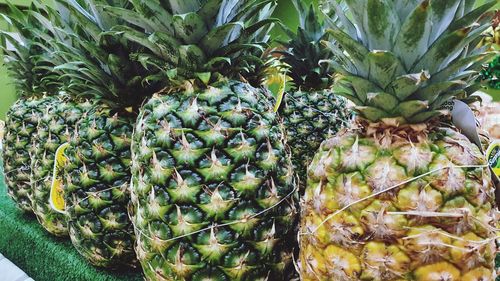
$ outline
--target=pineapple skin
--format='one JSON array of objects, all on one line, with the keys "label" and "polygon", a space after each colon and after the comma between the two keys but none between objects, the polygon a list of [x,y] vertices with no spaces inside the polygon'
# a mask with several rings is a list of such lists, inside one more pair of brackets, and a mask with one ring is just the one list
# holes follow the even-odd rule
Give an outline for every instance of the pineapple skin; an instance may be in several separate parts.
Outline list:
[{"label": "pineapple skin", "polygon": [[[407,126],[403,128],[373,129],[373,124],[367,131],[345,130],[322,144],[308,171],[309,178],[305,195],[302,200],[300,269],[302,280],[399,280],[431,281],[446,280],[453,281],[469,280],[480,281],[495,280],[496,228],[494,204],[494,189],[491,183],[489,170],[485,167],[467,168],[460,167],[437,169],[450,166],[482,166],[487,164],[479,149],[461,134],[451,129],[438,127],[415,131],[411,128],[426,127],[426,125]],[[386,192],[382,190],[418,176],[422,176]],[[332,217],[319,227],[328,216]]]},{"label": "pineapple skin", "polygon": [[135,118],[132,114],[120,112],[116,113],[105,105],[97,105],[93,110],[84,115],[77,128],[66,151],[67,159],[65,183],[65,200],[69,233],[72,243],[82,256],[95,266],[115,269],[135,267],[136,263],[135,253],[133,249],[134,239],[133,226],[128,216],[129,192],[131,154],[130,147],[133,125]]},{"label": "pineapple skin", "polygon": [[53,97],[51,101],[45,108],[39,122],[33,142],[34,146],[34,157],[32,163],[32,187],[33,191],[30,198],[32,203],[34,213],[41,224],[49,233],[59,237],[63,237],[68,235],[66,216],[53,210],[50,204],[50,195],[56,150],[63,144],[70,141],[71,135],[74,131],[76,124],[86,111],[90,109],[90,103],[86,102],[77,103],[70,100],[66,97]]},{"label": "pineapple skin", "polygon": [[[291,166],[290,155],[284,142],[284,134],[267,96],[261,91],[241,82],[226,81],[215,83],[206,90],[155,95],[141,110],[133,138],[133,165],[132,194],[133,218],[137,239],[137,253],[147,280],[288,280],[293,271],[292,253],[297,247],[295,240],[297,190]],[[226,226],[218,226],[226,223],[234,223]],[[259,217],[250,216],[260,212]]]},{"label": "pineapple skin", "polygon": [[38,125],[46,107],[51,103],[52,98],[48,97],[44,97],[38,98],[33,97],[29,98],[21,98],[9,109],[5,124],[5,132],[3,154],[3,158],[5,179],[9,196],[15,201],[17,207],[25,213],[33,213],[32,203],[30,198],[32,194],[32,171],[31,163],[36,147],[33,142],[35,137]]},{"label": "pineapple skin", "polygon": [[323,141],[335,135],[340,129],[349,125],[352,119],[352,113],[347,107],[347,103],[346,99],[335,95],[332,90],[326,89],[319,91],[291,91],[286,94],[284,98],[283,105],[280,111],[287,133],[287,143],[291,148],[294,167],[302,182],[305,184],[307,177],[307,168]]}]

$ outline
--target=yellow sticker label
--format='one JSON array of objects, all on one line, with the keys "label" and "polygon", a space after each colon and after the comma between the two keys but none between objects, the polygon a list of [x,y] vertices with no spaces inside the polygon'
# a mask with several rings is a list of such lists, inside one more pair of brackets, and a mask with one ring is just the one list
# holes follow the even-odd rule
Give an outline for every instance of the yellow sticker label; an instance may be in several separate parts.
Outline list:
[{"label": "yellow sticker label", "polygon": [[64,189],[63,182],[64,165],[66,164],[67,159],[64,153],[67,147],[69,147],[69,143],[63,143],[56,151],[54,165],[52,180],[50,195],[50,207],[57,212],[61,213],[65,213]]},{"label": "yellow sticker label", "polygon": [[274,111],[277,112],[279,109],[283,99],[284,94],[286,90],[286,84],[289,79],[286,74],[278,69],[279,68],[274,67],[269,70],[268,77],[265,84],[269,90],[276,100]]},{"label": "yellow sticker label", "polygon": [[489,147],[487,151],[487,156],[488,162],[493,171],[496,175],[500,177],[500,141],[494,141]]}]

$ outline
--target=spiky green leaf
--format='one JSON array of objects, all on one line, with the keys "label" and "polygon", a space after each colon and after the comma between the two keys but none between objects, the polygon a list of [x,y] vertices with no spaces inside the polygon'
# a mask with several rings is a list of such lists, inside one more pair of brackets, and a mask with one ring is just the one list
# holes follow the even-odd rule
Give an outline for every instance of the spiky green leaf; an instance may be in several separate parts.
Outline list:
[{"label": "spiky green leaf", "polygon": [[410,69],[414,62],[427,52],[429,37],[431,33],[432,26],[432,22],[428,20],[431,15],[431,10],[428,1],[423,1],[409,16],[403,23],[400,31],[395,40],[394,50],[400,57],[404,57],[403,63],[406,69]]},{"label": "spiky green leaf", "polygon": [[370,92],[367,96],[367,105],[381,109],[386,112],[390,112],[394,110],[394,108],[398,105],[398,101],[393,95],[383,92]]},{"label": "spiky green leaf", "polygon": [[402,116],[406,119],[408,120],[409,119],[413,116],[429,109],[429,104],[427,101],[413,100],[409,100],[411,101],[406,101],[399,104],[395,110],[398,114]]},{"label": "spiky green leaf", "polygon": [[194,12],[180,15],[173,15],[173,25],[176,35],[186,44],[195,44],[208,33],[208,28],[205,23],[202,17]]}]

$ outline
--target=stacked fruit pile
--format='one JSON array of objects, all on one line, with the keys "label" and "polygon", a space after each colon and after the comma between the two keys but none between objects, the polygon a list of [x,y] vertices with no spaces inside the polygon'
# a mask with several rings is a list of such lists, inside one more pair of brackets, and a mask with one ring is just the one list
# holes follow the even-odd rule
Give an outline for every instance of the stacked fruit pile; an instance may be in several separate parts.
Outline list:
[{"label": "stacked fruit pile", "polygon": [[[69,238],[79,253],[95,266],[124,271],[140,264],[147,280],[290,280],[298,274],[302,280],[465,280],[494,280],[497,230],[495,192],[485,155],[452,121],[450,104],[474,101],[470,96],[482,87],[478,80],[482,66],[496,55],[480,44],[481,34],[492,25],[494,0],[478,6],[473,0],[350,1],[323,1],[322,9],[293,0],[301,20],[297,33],[283,26],[288,40],[271,40],[270,32],[280,21],[271,17],[277,3],[272,0],[57,0],[55,9],[37,1],[25,12],[10,4],[6,18],[19,33],[19,38],[2,31],[3,39],[15,48],[4,46],[7,66],[16,83],[20,98],[8,113],[3,158],[9,194],[24,212],[33,212],[42,226],[52,235]],[[278,90],[272,93],[266,86],[272,75],[280,77]],[[347,100],[354,104],[355,118],[348,108]]]}]

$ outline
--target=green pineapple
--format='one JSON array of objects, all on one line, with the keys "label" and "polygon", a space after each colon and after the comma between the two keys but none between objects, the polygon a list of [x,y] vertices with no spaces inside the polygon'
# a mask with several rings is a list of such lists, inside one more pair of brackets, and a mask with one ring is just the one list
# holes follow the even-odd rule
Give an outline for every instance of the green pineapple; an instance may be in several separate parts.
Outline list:
[{"label": "green pineapple", "polygon": [[[487,29],[491,13],[486,13],[497,1],[490,1],[473,10],[474,1],[452,0],[373,1],[357,0],[345,0],[350,12],[341,18],[345,31],[333,25],[330,32],[341,48],[332,49],[344,64],[330,62],[340,74],[337,81],[343,86],[342,94],[354,102],[359,115],[355,126],[334,136],[323,143],[309,168],[307,188],[302,203],[301,225],[300,270],[302,280],[404,280],[421,281],[456,280],[493,281],[495,277],[496,233],[495,197],[487,162],[479,147],[472,143],[449,122],[448,112],[442,107],[447,101],[468,96],[479,87],[473,83],[482,64],[493,56],[473,49],[482,32]],[[339,9],[334,0],[328,2]]]},{"label": "green pineapple", "polygon": [[277,52],[281,55],[281,60],[289,66],[287,74],[291,77],[293,89],[284,94],[280,112],[284,119],[285,126],[287,130],[287,140],[292,149],[292,160],[301,179],[305,184],[307,168],[323,140],[328,138],[350,123],[351,114],[347,107],[346,99],[333,94],[333,73],[328,65],[322,64],[323,60],[334,59],[333,52],[321,42],[329,39],[329,35],[326,31],[327,22],[322,22],[312,3],[308,10],[301,0],[292,0],[299,15],[300,25],[295,33],[283,25],[283,28],[290,39],[286,42],[280,42],[286,50]]},{"label": "green pineapple", "polygon": [[140,42],[155,56],[137,56],[150,67],[159,66],[170,80],[164,91],[155,95],[142,107],[133,136],[132,214],[137,240],[137,253],[147,280],[288,280],[293,269],[292,258],[296,209],[296,187],[282,127],[273,109],[268,92],[245,83],[246,77],[260,77],[256,72],[263,66],[262,55],[271,25],[275,20],[269,18],[275,6],[275,1],[239,0],[184,0],[162,1],[148,0],[135,3],[135,12],[131,13],[122,9],[109,9],[114,13],[128,19],[147,34],[127,28],[116,29],[131,41]]},{"label": "green pineapple", "polygon": [[[8,193],[14,200],[20,209],[29,213],[33,212],[31,199],[32,191],[32,174],[31,159],[34,155],[37,148],[36,136],[37,128],[46,107],[54,103],[56,98],[52,96],[45,96],[45,94],[55,94],[46,69],[38,68],[39,54],[45,52],[41,46],[42,39],[39,35],[43,28],[34,17],[12,5],[8,3],[8,14],[3,16],[8,22],[19,34],[19,38],[14,37],[9,33],[2,31],[1,35],[3,43],[2,48],[6,61],[6,65],[13,80],[20,99],[7,112],[3,157],[5,177],[8,188]],[[7,44],[11,44],[15,48],[12,50],[7,48]]]},{"label": "green pineapple", "polygon": [[98,106],[86,114],[78,124],[77,133],[71,141],[66,153],[68,158],[67,175],[65,183],[65,199],[68,216],[68,224],[71,241],[78,251],[91,263],[96,266],[115,269],[127,266],[135,266],[135,252],[133,251],[134,237],[132,225],[128,217],[127,208],[129,201],[129,193],[128,188],[130,177],[130,139],[136,115],[125,112],[116,112],[108,106]]},{"label": "green pineapple", "polygon": [[81,4],[73,1],[59,0],[58,4],[63,18],[73,30],[70,36],[75,39],[74,46],[63,44],[61,53],[68,62],[56,68],[67,80],[64,90],[72,97],[87,97],[95,103],[94,107],[86,112],[79,122],[66,151],[67,160],[65,183],[65,200],[70,238],[77,250],[91,263],[97,266],[116,269],[135,265],[136,258],[133,246],[135,241],[132,224],[128,217],[130,169],[130,145],[133,128],[137,116],[135,112],[145,97],[160,89],[156,83],[141,83],[147,73],[140,64],[128,60],[132,53],[142,51],[131,44],[121,42],[120,38],[106,32],[121,21],[102,10],[101,5],[110,3],[127,7],[127,2],[99,1],[82,1]]},{"label": "green pineapple", "polygon": [[4,142],[3,159],[5,179],[8,189],[9,196],[15,201],[17,206],[23,211],[29,213],[33,212],[30,198],[32,193],[31,184],[31,155],[33,152],[33,139],[39,120],[43,114],[42,110],[51,102],[47,99],[42,99],[35,97],[21,97],[9,110],[7,113]]},{"label": "green pineapple", "polygon": [[[26,101],[21,99],[8,114],[8,118],[15,122],[8,122],[14,126],[22,125],[24,129],[17,133],[13,130],[7,134],[7,138],[16,143],[20,152],[13,154],[11,150],[6,150],[7,165],[13,161],[17,161],[26,167],[22,169],[30,172],[11,173],[19,178],[24,178],[25,184],[21,185],[24,196],[25,208],[33,211],[44,228],[51,233],[57,236],[64,236],[68,234],[64,215],[53,210],[49,202],[55,154],[58,147],[67,141],[74,128],[76,122],[89,107],[89,103],[76,103],[67,96],[59,94],[60,82],[61,77],[54,72],[54,67],[65,62],[62,58],[55,55],[59,50],[56,41],[64,41],[67,35],[64,28],[55,29],[57,20],[51,9],[37,2],[36,5],[32,5],[29,10],[21,11],[14,6],[10,5],[10,23],[19,30],[23,30],[26,34],[19,43],[11,37],[7,38],[14,42],[19,54],[24,56],[19,58],[31,63],[30,70],[33,76],[32,87],[34,92],[40,91],[47,95]],[[27,117],[22,113],[26,110],[32,113]],[[20,65],[11,65],[18,70]],[[21,52],[32,47],[31,51]],[[18,79],[18,86],[23,84]]]},{"label": "green pineapple", "polygon": [[53,173],[56,151],[61,145],[70,141],[70,137],[74,132],[76,124],[91,107],[91,103],[87,102],[83,102],[77,103],[69,97],[65,97],[61,96],[45,107],[45,111],[39,121],[34,139],[34,150],[32,164],[32,193],[31,198],[33,211],[42,225],[47,231],[56,236],[67,236],[68,232],[66,218],[64,214],[54,210],[50,203],[50,194],[53,182]]},{"label": "green pineapple", "polygon": [[67,62],[58,53],[64,50],[60,46],[62,42],[68,43],[66,27],[53,9],[40,3],[36,5],[24,13],[38,23],[39,28],[31,30],[38,39],[38,46],[43,50],[33,56],[36,58],[35,70],[46,71],[41,79],[45,85],[50,86],[51,91],[54,95],[46,97],[47,102],[45,106],[38,108],[41,112],[35,129],[32,134],[31,169],[31,189],[30,196],[31,206],[38,220],[47,231],[56,236],[67,236],[68,232],[65,215],[53,209],[50,203],[50,195],[53,182],[53,173],[56,150],[64,143],[68,142],[70,136],[74,131],[76,123],[91,106],[91,104],[81,99],[74,99],[67,95],[58,92],[61,87],[61,77],[55,72],[55,67]]}]

